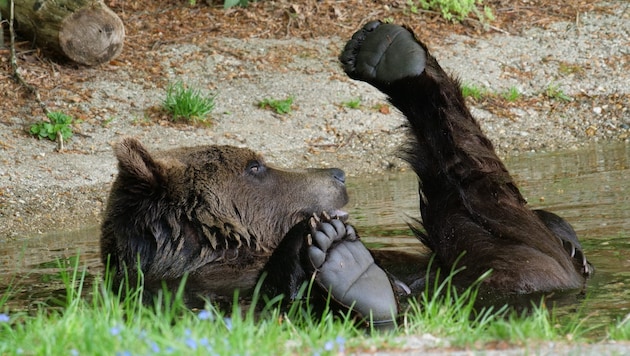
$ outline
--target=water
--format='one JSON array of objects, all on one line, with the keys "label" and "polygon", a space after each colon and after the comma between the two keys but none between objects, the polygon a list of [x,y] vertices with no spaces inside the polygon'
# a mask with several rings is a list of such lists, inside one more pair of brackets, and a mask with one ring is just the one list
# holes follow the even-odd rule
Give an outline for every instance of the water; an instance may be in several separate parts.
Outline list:
[{"label": "water", "polygon": [[[596,273],[589,283],[586,298],[575,305],[565,308],[565,313],[578,308],[594,323],[609,323],[630,313],[630,184],[630,145],[626,144],[598,145],[577,151],[526,155],[506,160],[506,164],[519,183],[523,193],[533,207],[550,210],[567,219],[575,228],[591,263],[596,267]],[[78,262],[91,275],[101,273],[98,246],[99,229],[95,225],[79,231],[56,233],[5,243],[0,249],[0,291],[12,283],[19,285],[19,293],[8,303],[11,308],[30,309],[40,303],[50,303],[62,296],[63,285],[58,277],[59,262],[62,268],[72,267]],[[411,172],[392,175],[348,179],[351,202],[348,207],[352,222],[357,228],[366,244],[376,249],[420,250],[419,244],[409,231],[407,224],[418,215],[417,181]]]}]

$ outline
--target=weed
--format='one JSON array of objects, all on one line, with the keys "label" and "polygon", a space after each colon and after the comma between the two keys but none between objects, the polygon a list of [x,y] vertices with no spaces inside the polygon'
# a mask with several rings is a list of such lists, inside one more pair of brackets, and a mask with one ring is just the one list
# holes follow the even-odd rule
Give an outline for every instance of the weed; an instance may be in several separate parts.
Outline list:
[{"label": "weed", "polygon": [[109,127],[110,124],[116,120],[116,117],[112,116],[104,120],[103,121],[101,124],[102,127],[105,128]]},{"label": "weed", "polygon": [[73,120],[74,119],[70,116],[61,112],[49,112],[47,115],[49,122],[43,121],[31,125],[30,129],[30,133],[37,136],[40,138],[48,138],[49,140],[56,141],[59,134],[64,141],[70,138],[73,134],[71,125]]},{"label": "weed", "polygon": [[251,0],[224,0],[224,9],[228,9],[236,6],[245,7],[247,7],[248,6],[250,2],[254,1],[255,0],[249,1]]},{"label": "weed", "polygon": [[508,91],[501,94],[501,96],[505,99],[510,102],[514,102],[518,100],[521,96],[521,94],[516,87],[511,87]]},{"label": "weed", "polygon": [[462,95],[466,98],[470,97],[477,101],[481,100],[485,97],[500,97],[510,102],[514,102],[521,98],[522,94],[519,92],[518,88],[514,87],[509,88],[506,92],[496,93],[498,92],[490,92],[486,89],[472,84],[465,83],[461,85]]},{"label": "weed", "polygon": [[179,81],[173,84],[169,84],[167,88],[166,98],[163,102],[163,108],[172,115],[172,120],[176,121],[183,118],[188,121],[205,123],[209,114],[214,108],[214,100],[215,96],[207,97],[203,96],[199,90],[186,88],[182,82]]},{"label": "weed", "polygon": [[342,103],[342,106],[345,107],[353,109],[359,109],[361,105],[361,99],[359,98],[355,98],[357,99],[352,99],[348,101]]},{"label": "weed", "polygon": [[261,101],[258,104],[259,107],[265,109],[271,109],[275,111],[279,114],[286,114],[291,112],[292,108],[293,101],[293,97],[288,97],[287,99],[281,100],[270,99],[268,98]]},{"label": "weed", "polygon": [[564,93],[562,89],[557,85],[553,84],[549,84],[549,85],[545,91],[545,96],[551,99],[558,100],[567,101],[571,101],[572,99],[571,97]]},{"label": "weed", "polygon": [[470,97],[476,100],[480,100],[486,93],[487,92],[484,88],[471,84],[470,84],[465,83],[461,85],[462,94],[465,98]]},{"label": "weed", "polygon": [[562,62],[560,62],[558,66],[558,72],[561,74],[566,75],[575,74],[579,74],[584,72],[584,68],[577,64],[573,64]]},{"label": "weed", "polygon": [[487,6],[483,6],[483,11],[480,11],[477,6],[483,5],[483,0],[408,0],[407,4],[412,13],[418,13],[420,8],[427,10],[439,12],[446,20],[453,21],[461,21],[467,18],[472,13],[478,18],[481,23],[486,23],[495,19],[491,9]]}]

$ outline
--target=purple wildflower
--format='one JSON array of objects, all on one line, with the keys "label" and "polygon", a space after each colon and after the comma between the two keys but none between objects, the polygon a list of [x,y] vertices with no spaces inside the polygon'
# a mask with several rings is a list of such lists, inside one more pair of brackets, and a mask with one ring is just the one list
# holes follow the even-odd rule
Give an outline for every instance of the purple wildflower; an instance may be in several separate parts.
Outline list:
[{"label": "purple wildflower", "polygon": [[225,317],[224,320],[225,325],[229,332],[230,330],[231,332],[233,326],[231,318],[227,317]]},{"label": "purple wildflower", "polygon": [[210,321],[214,320],[214,316],[213,315],[210,311],[206,310],[203,310],[198,313],[198,318],[201,320],[210,320]]}]

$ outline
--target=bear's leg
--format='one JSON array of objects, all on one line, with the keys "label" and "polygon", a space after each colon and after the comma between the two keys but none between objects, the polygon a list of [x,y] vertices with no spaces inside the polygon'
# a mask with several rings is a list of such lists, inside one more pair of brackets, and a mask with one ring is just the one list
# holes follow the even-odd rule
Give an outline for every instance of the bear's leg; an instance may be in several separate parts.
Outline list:
[{"label": "bear's leg", "polygon": [[262,291],[265,296],[272,298],[283,294],[285,304],[298,298],[303,284],[308,281],[307,277],[307,273],[302,266],[307,246],[304,238],[310,229],[307,221],[303,221],[292,228],[283,239],[273,252],[262,271],[260,277],[264,278],[262,283]]},{"label": "bear's leg", "polygon": [[566,240],[554,233],[547,221],[530,210],[506,168],[495,152],[493,146],[467,108],[458,81],[446,74],[424,45],[405,27],[377,22],[370,22],[356,33],[346,45],[340,59],[347,74],[352,78],[370,83],[389,96],[391,102],[408,118],[411,141],[405,149],[406,157],[421,181],[421,215],[426,234],[421,235],[422,240],[436,253],[438,262],[444,267],[450,268],[458,261],[467,268],[459,274],[464,281],[470,282],[487,270],[492,269],[494,273],[485,282],[497,291],[526,293],[547,290],[578,288],[582,286],[585,263],[581,253],[569,254],[565,249]]},{"label": "bear's leg", "polygon": [[459,188],[462,182],[473,181],[480,177],[491,177],[502,184],[518,204],[525,202],[516,187],[512,186],[512,179],[496,154],[492,145],[470,113],[461,94],[459,83],[446,74],[424,44],[418,41],[410,31],[404,27],[372,21],[358,31],[346,45],[340,57],[344,69],[350,77],[371,84],[389,96],[391,101],[407,118],[414,141],[409,148],[409,158],[427,189],[432,191],[432,184],[439,186],[447,185]]},{"label": "bear's leg", "polygon": [[374,260],[368,249],[362,244],[353,228],[336,218],[330,218],[325,214],[320,218],[316,217],[310,218],[311,234],[307,236],[308,252],[308,262],[314,273],[316,283],[326,292],[330,294],[334,301],[349,309],[350,308],[364,318],[371,319],[375,323],[392,321],[397,316],[398,304],[390,280],[385,272],[375,264]]}]

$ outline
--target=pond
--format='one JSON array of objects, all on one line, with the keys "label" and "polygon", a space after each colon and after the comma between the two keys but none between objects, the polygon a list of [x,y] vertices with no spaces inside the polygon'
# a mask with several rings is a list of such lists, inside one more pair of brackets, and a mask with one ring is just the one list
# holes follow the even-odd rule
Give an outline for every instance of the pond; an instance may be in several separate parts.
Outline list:
[{"label": "pond", "polygon": [[[630,144],[595,145],[580,150],[538,154],[527,154],[506,160],[506,164],[519,184],[524,195],[532,207],[553,211],[570,222],[578,233],[589,261],[596,267],[596,273],[589,282],[586,296],[576,305],[566,306],[565,314],[579,308],[593,323],[610,323],[630,313],[630,161]],[[14,297],[8,303],[11,308],[30,309],[41,303],[50,303],[62,295],[63,286],[58,277],[59,263],[64,268],[72,267],[76,263],[87,268],[88,275],[98,274],[101,270],[98,244],[99,226],[88,226],[84,229],[70,232],[58,232],[5,243],[0,249],[0,290],[5,290],[10,284],[18,287]],[[378,176],[347,179],[351,201],[347,209],[354,224],[364,240],[371,248],[412,250],[419,248],[419,244],[409,231],[407,224],[418,215],[417,181],[411,172]]]}]

